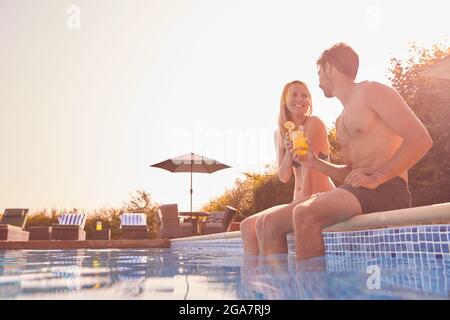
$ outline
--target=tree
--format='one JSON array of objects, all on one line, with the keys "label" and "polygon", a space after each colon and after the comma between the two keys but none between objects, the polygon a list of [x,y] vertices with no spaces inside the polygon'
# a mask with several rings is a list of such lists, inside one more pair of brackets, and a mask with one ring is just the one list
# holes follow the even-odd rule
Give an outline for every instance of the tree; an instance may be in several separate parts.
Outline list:
[{"label": "tree", "polygon": [[449,138],[450,126],[450,81],[430,78],[421,75],[422,71],[440,61],[450,54],[450,47],[442,44],[433,46],[429,49],[423,47],[416,44],[412,44],[409,58],[403,60],[395,58],[391,58],[391,66],[389,70],[391,84],[400,94],[409,106],[423,123],[428,130],[433,140],[433,147],[424,158],[409,171],[409,184],[413,199],[413,206],[419,206],[450,201],[450,142]]},{"label": "tree", "polygon": [[136,194],[131,196],[129,200],[124,203],[123,208],[123,212],[127,212],[144,213],[147,215],[147,223],[149,227],[150,233],[150,238],[157,238],[158,234],[159,227],[156,216],[157,215],[157,211],[160,205],[152,200],[150,193],[146,192],[147,191],[140,189],[142,190],[136,190]]}]

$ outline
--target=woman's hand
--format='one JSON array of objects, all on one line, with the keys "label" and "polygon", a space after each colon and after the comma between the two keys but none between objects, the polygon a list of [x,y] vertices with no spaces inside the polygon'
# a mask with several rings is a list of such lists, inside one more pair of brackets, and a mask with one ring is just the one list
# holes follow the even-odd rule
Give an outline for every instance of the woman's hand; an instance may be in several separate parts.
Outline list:
[{"label": "woman's hand", "polygon": [[293,144],[291,138],[290,140],[289,134],[286,134],[284,138],[284,146],[287,154],[288,152],[291,156],[292,152]]},{"label": "woman's hand", "polygon": [[311,168],[313,167],[313,163],[316,159],[317,157],[314,150],[312,145],[309,140],[306,140],[308,147],[308,151],[306,155],[299,155],[293,150],[291,150],[292,154],[293,161],[299,163],[303,166],[307,168]]}]

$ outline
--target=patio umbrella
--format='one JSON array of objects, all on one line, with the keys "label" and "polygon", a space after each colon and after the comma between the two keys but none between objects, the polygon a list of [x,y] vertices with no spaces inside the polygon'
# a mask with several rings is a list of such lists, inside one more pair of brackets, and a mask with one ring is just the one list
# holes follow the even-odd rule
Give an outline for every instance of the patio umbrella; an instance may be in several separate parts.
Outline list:
[{"label": "patio umbrella", "polygon": [[449,56],[432,66],[422,71],[422,75],[437,78],[450,80],[450,56]]},{"label": "patio umbrella", "polygon": [[201,173],[212,173],[219,170],[230,168],[230,166],[224,164],[219,162],[219,161],[195,154],[191,152],[191,153],[183,155],[154,164],[150,166],[159,168],[164,169],[170,172],[190,172],[190,210],[192,213],[192,197],[193,193],[192,184],[192,172]]}]

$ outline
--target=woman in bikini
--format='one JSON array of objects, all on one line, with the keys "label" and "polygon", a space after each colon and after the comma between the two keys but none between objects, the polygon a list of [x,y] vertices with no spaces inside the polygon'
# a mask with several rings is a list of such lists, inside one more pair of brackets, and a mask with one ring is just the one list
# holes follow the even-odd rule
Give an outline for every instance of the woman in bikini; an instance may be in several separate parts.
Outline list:
[{"label": "woman in bikini", "polygon": [[242,221],[240,226],[241,234],[243,241],[244,252],[250,254],[258,254],[263,251],[259,244],[257,229],[261,227],[264,215],[268,213],[292,211],[297,204],[305,200],[314,194],[331,190],[335,187],[330,178],[313,169],[303,167],[298,163],[293,161],[292,152],[292,143],[289,138],[287,130],[284,126],[285,122],[290,121],[294,123],[296,127],[303,126],[305,136],[314,149],[321,157],[328,158],[329,152],[329,143],[326,128],[322,121],[316,116],[312,116],[312,102],[311,95],[308,88],[305,83],[296,80],[286,84],[282,92],[278,124],[278,128],[275,132],[275,145],[277,153],[278,178],[284,183],[288,183],[293,173],[295,180],[295,186],[292,203],[280,205],[265,210],[249,217]]}]

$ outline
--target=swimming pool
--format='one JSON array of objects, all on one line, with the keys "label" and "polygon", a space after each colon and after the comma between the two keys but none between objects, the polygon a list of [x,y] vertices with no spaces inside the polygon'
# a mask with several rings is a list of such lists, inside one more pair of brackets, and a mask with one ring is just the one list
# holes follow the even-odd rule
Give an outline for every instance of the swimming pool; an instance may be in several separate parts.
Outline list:
[{"label": "swimming pool", "polygon": [[0,251],[0,299],[169,299],[226,299],[235,300],[254,299],[258,300],[273,299],[448,299],[450,291],[450,257],[421,254],[404,257],[385,255],[368,256],[364,255],[338,256],[332,255],[303,262],[297,262],[293,253],[264,258],[244,255],[240,251],[194,250],[173,249],[99,250],[80,249],[76,250],[38,250]]}]

